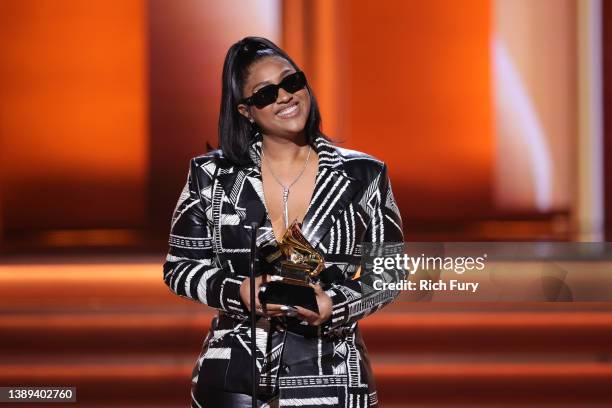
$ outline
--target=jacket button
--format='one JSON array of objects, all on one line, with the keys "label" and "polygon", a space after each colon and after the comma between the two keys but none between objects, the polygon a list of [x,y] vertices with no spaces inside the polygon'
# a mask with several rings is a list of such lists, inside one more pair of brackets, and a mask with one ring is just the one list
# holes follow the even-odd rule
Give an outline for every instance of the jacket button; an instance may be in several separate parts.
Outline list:
[{"label": "jacket button", "polygon": [[284,365],[283,363],[282,368],[285,373],[290,373],[291,370],[289,366],[285,364]]}]

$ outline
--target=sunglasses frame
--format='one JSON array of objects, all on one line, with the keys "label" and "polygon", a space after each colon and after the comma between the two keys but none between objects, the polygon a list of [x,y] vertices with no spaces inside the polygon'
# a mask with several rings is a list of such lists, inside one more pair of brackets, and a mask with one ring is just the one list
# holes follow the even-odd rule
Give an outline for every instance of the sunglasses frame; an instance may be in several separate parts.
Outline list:
[{"label": "sunglasses frame", "polygon": [[[275,102],[278,98],[278,92],[280,88],[284,89],[287,92],[293,93],[298,91],[307,87],[308,83],[305,75],[303,71],[299,70],[295,72],[288,75],[284,78],[277,84],[270,84],[265,86],[254,93],[250,97],[244,98],[239,102],[251,106],[256,106],[259,110]],[[261,106],[256,105],[254,98],[261,92],[269,89],[274,89],[276,96],[273,101]],[[291,92],[284,87],[287,86],[286,81],[293,76],[303,76],[304,86],[297,90],[293,92]]]}]

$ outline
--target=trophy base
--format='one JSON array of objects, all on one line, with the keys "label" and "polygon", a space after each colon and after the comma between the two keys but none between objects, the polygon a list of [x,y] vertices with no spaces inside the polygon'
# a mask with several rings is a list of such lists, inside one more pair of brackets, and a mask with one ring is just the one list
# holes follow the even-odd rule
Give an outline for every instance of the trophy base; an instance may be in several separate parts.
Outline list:
[{"label": "trophy base", "polygon": [[284,278],[282,279],[288,283],[297,285],[308,286],[311,269],[308,265],[304,264],[296,263],[288,261],[281,261],[278,273],[279,277],[280,276]]},{"label": "trophy base", "polygon": [[312,287],[285,283],[281,281],[273,281],[265,283],[260,286],[259,301],[263,304],[275,304],[295,306],[300,306],[313,311],[319,313],[318,305],[316,299],[315,291]]}]

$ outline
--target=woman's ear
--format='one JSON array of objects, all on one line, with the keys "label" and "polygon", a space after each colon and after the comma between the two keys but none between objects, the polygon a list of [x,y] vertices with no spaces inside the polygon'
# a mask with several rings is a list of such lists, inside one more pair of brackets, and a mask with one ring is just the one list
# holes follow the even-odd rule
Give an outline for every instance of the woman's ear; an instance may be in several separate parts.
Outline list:
[{"label": "woman's ear", "polygon": [[237,108],[240,114],[247,118],[252,124],[254,121],[254,120],[251,116],[249,110],[245,104],[239,104]]}]

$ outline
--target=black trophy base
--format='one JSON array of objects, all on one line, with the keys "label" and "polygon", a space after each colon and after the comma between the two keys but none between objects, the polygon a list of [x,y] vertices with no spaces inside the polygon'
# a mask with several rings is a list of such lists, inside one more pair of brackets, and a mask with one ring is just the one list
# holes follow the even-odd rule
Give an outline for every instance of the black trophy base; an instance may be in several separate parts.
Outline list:
[{"label": "black trophy base", "polygon": [[259,299],[260,303],[265,304],[276,304],[294,306],[300,306],[318,313],[319,311],[316,299],[314,288],[307,286],[297,285],[284,283],[280,281],[274,281],[265,283],[260,286]]}]

